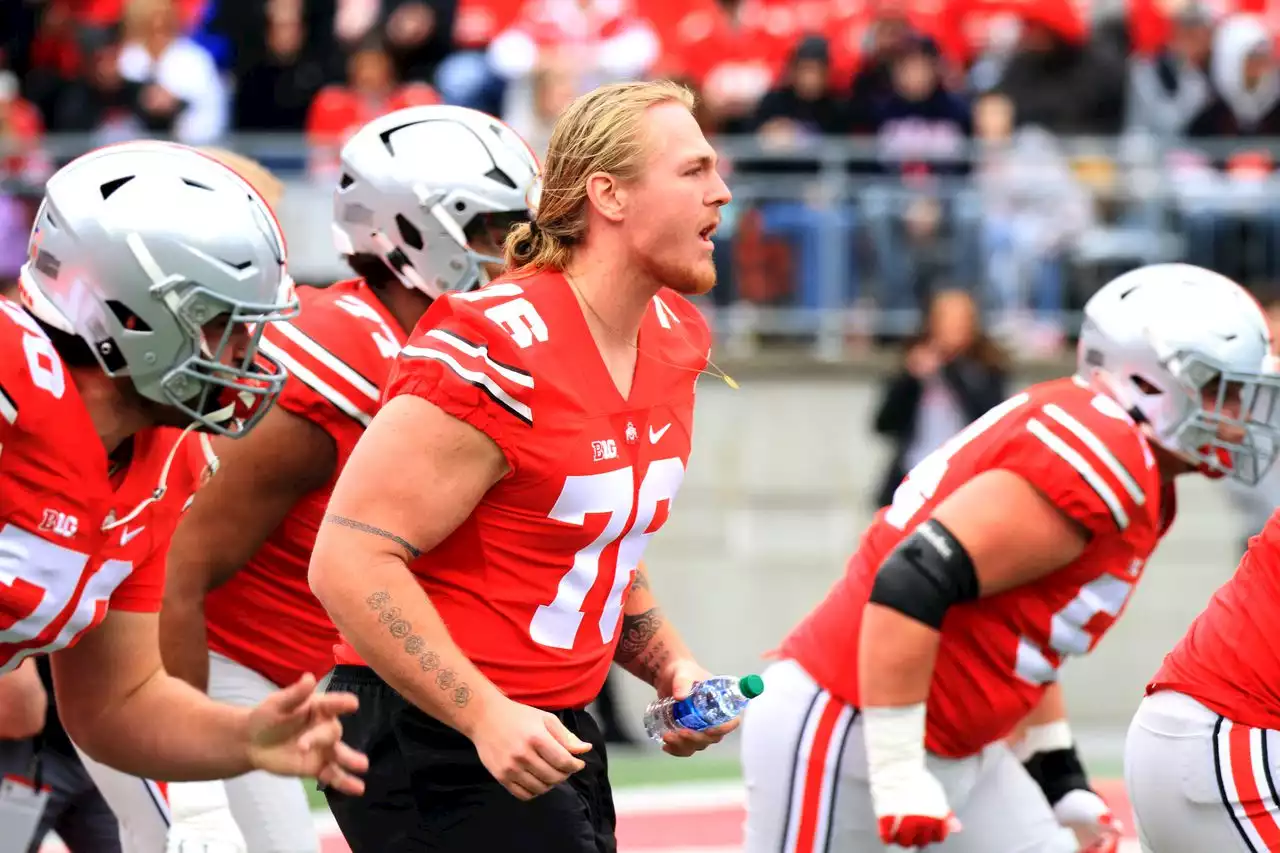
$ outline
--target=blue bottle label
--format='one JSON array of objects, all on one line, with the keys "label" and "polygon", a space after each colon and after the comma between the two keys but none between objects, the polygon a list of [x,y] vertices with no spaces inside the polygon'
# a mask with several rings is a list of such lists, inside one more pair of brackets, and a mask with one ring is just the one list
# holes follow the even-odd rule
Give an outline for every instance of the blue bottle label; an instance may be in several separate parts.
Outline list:
[{"label": "blue bottle label", "polygon": [[699,731],[710,727],[710,723],[703,718],[697,710],[691,699],[687,698],[675,703],[672,708],[673,718],[681,727],[691,730]]}]

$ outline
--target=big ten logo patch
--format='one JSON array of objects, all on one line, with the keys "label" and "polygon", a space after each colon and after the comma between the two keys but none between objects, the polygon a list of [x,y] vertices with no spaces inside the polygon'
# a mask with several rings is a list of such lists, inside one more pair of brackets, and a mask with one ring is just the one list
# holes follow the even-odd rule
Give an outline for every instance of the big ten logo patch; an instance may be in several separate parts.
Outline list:
[{"label": "big ten logo patch", "polygon": [[618,455],[616,443],[613,439],[592,441],[593,457],[593,461],[597,462],[616,459]]},{"label": "big ten logo patch", "polygon": [[68,538],[74,537],[78,529],[78,519],[74,516],[57,510],[45,508],[43,512],[43,516],[39,526],[40,531],[48,531],[60,536]]}]

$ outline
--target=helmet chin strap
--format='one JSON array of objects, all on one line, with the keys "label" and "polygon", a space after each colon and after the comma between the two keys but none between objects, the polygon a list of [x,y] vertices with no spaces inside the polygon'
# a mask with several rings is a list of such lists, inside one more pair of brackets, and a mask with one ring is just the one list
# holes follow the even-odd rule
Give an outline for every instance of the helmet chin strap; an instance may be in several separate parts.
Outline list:
[{"label": "helmet chin strap", "polygon": [[126,525],[132,521],[149,505],[162,499],[167,491],[167,482],[172,465],[186,436],[197,427],[198,422],[192,422],[183,431],[170,450],[161,471],[157,485],[152,494],[137,505],[126,515],[120,519],[104,521],[100,528],[102,532],[107,532],[121,526]]}]

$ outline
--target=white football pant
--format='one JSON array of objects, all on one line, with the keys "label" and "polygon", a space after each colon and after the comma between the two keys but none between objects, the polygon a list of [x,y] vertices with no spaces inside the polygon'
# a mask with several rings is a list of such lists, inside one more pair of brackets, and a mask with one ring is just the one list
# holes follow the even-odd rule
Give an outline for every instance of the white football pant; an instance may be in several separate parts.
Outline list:
[{"label": "white football pant", "polygon": [[1275,782],[1280,781],[1280,733],[1235,724],[1187,696],[1171,691],[1161,691],[1144,698],[1129,728],[1125,749],[1125,779],[1142,848],[1149,853],[1220,853],[1280,850],[1280,809]]},{"label": "white football pant", "polygon": [[[319,853],[320,845],[309,803],[301,780],[260,771],[255,771],[223,782],[231,812],[243,835],[249,853]],[[208,685],[209,697],[230,704],[249,707],[256,706],[279,688],[264,676],[222,655],[211,652]],[[175,814],[175,828],[179,823],[179,816]]]},{"label": "white football pant", "polygon": [[[743,718],[741,754],[747,793],[746,853],[870,853],[874,851],[904,852],[881,844],[871,801],[862,728],[857,711],[829,695],[794,660],[774,663],[764,671],[765,693],[750,702]],[[929,853],[1073,853],[1079,848],[1073,832],[1059,825],[1040,788],[1005,745],[997,742],[973,757],[957,760],[928,756],[927,766],[943,786],[963,829],[942,843],[928,847]]]}]

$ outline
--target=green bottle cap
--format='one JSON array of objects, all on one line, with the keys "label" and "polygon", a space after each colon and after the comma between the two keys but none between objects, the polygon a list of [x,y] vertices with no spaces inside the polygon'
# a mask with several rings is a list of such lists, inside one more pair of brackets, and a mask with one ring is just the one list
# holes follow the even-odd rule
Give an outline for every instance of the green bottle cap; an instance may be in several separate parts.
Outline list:
[{"label": "green bottle cap", "polygon": [[749,699],[755,698],[763,693],[764,689],[764,684],[763,679],[758,675],[752,674],[742,677],[739,681],[739,689],[742,694]]}]

